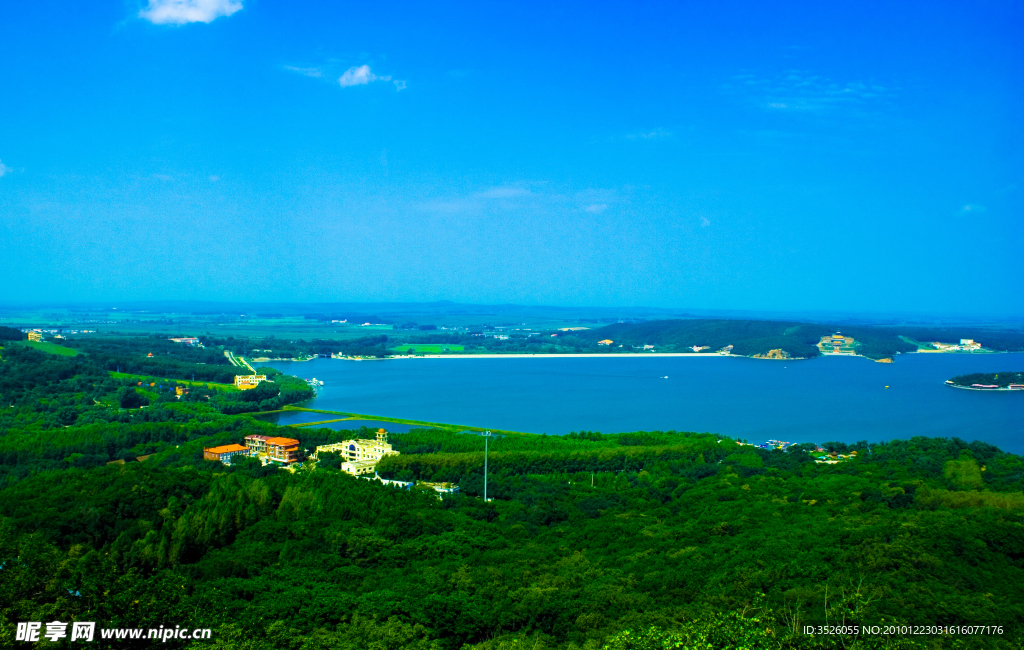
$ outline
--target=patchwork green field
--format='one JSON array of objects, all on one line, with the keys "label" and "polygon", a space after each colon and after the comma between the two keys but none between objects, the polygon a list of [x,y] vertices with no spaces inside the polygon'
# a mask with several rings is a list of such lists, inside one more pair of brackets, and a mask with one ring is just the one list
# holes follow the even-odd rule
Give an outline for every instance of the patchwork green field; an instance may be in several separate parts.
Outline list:
[{"label": "patchwork green field", "polygon": [[[202,387],[225,391],[240,391],[237,387],[231,384],[187,380],[181,379],[174,379],[174,383]],[[158,380],[150,376],[112,371],[108,374],[115,379],[123,379],[139,381],[150,381],[155,383],[163,380]]]},{"label": "patchwork green field", "polygon": [[15,344],[30,347],[44,353],[53,354],[64,356],[77,356],[80,351],[55,344],[50,342],[24,341]]},{"label": "patchwork green field", "polygon": [[414,352],[420,354],[442,354],[448,352],[460,352],[464,350],[464,346],[456,344],[417,344],[413,345],[405,344],[391,348],[396,352],[405,353]]}]

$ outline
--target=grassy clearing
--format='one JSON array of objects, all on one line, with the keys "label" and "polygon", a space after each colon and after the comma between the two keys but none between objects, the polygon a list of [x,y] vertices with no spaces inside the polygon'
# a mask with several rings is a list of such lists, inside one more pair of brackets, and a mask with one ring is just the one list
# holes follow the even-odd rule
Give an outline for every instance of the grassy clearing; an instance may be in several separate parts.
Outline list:
[{"label": "grassy clearing", "polygon": [[19,343],[45,353],[71,357],[79,355],[79,351],[75,349],[69,348],[49,342],[24,341]]},{"label": "grassy clearing", "polygon": [[[176,383],[193,386],[205,387],[218,390],[227,391],[238,391],[239,389],[233,385],[213,382],[194,381],[181,379],[170,379]],[[110,375],[116,379],[126,379],[140,381],[150,380],[158,383],[168,380],[148,376],[110,371]]]},{"label": "grassy clearing", "polygon": [[429,354],[440,354],[446,352],[460,352],[464,350],[464,346],[456,344],[405,344],[391,348],[395,352],[408,352],[413,349],[416,353]]},{"label": "grassy clearing", "polygon": [[508,435],[535,436],[539,434],[525,432],[502,430],[490,428],[467,426],[445,423],[440,423],[382,416],[312,409],[290,406],[285,406],[283,410],[288,411],[302,411],[335,415],[343,417],[333,420],[327,420],[317,423],[304,423],[299,426],[305,427],[326,422],[331,422],[348,419],[359,420],[371,420],[441,429],[446,431],[457,432],[467,431],[478,432],[490,431],[495,434]]}]

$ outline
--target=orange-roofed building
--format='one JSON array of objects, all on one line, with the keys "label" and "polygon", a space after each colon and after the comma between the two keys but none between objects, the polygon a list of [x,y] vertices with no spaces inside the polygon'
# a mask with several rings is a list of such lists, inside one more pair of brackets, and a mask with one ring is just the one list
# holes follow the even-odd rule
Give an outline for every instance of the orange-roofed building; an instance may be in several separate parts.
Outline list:
[{"label": "orange-roofed building", "polygon": [[598,345],[609,345],[613,344],[613,340],[606,339],[598,342]]},{"label": "orange-roofed building", "polygon": [[239,455],[248,456],[250,453],[247,447],[237,444],[231,444],[210,448],[204,448],[204,460],[218,460],[225,463],[229,463],[232,458]]},{"label": "orange-roofed building", "polygon": [[280,437],[272,437],[265,441],[267,452],[267,457],[272,460],[279,462],[288,463],[297,462],[299,453],[299,441],[295,439]]}]

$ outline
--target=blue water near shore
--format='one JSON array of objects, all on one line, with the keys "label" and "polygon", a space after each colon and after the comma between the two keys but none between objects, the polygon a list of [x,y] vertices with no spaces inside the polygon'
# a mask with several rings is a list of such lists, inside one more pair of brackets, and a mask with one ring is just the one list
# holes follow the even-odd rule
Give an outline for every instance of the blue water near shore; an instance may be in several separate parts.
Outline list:
[{"label": "blue water near shore", "polygon": [[[797,442],[878,441],[917,436],[951,437],[988,442],[1010,452],[1024,454],[1024,393],[970,391],[951,388],[943,383],[955,374],[1024,370],[1024,354],[900,354],[891,365],[853,357],[828,357],[797,362],[714,357],[441,359],[405,359],[374,361],[315,360],[304,362],[272,362],[264,364],[303,378],[316,377],[326,383],[305,407],[537,433],[562,434],[585,429],[606,432],[661,430],[715,432],[758,443],[770,438]],[[293,423],[284,416],[280,424]]]}]

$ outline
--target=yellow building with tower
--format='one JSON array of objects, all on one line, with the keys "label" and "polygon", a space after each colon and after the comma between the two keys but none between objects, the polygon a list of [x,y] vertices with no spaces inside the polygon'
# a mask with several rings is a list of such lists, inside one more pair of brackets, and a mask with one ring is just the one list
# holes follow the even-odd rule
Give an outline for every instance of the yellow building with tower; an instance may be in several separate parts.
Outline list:
[{"label": "yellow building with tower", "polygon": [[254,388],[262,381],[268,381],[266,375],[236,375],[234,382],[236,387],[242,390]]},{"label": "yellow building with tower", "polygon": [[315,456],[322,452],[337,452],[342,458],[341,470],[354,476],[360,476],[375,473],[376,464],[386,455],[396,455],[400,453],[393,450],[392,446],[388,441],[388,432],[382,428],[377,431],[375,440],[352,439],[337,443],[317,446]]}]

